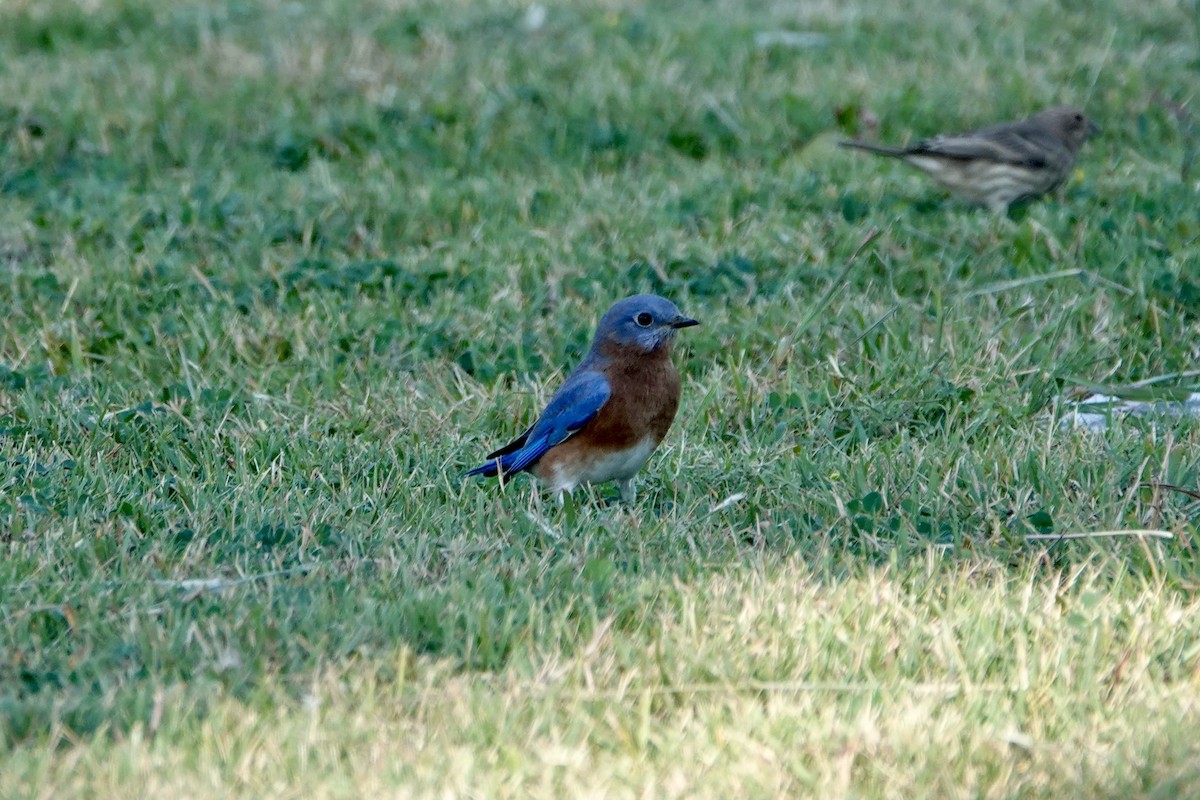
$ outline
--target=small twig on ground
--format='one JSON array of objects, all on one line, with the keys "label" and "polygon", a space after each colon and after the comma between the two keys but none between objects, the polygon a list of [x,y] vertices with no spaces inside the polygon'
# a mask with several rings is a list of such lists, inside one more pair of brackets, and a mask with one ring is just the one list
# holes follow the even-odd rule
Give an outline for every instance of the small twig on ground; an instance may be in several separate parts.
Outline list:
[{"label": "small twig on ground", "polygon": [[1151,481],[1149,482],[1143,482],[1139,485],[1145,488],[1160,489],[1165,489],[1177,492],[1183,494],[1196,500],[1200,500],[1200,491],[1193,490],[1163,482]]},{"label": "small twig on ground", "polygon": [[176,589],[183,591],[194,597],[206,591],[218,592],[241,585],[271,578],[306,573],[317,568],[320,564],[302,566],[233,578],[216,577],[212,578],[168,579],[156,579],[149,582],[157,588]]}]

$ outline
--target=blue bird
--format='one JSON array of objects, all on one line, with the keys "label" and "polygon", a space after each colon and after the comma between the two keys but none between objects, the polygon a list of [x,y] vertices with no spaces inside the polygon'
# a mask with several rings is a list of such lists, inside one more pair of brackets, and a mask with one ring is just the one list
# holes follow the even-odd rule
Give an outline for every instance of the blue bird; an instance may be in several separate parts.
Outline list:
[{"label": "blue bird", "polygon": [[540,418],[514,441],[488,455],[487,462],[469,471],[467,475],[508,476],[524,471],[530,471],[561,499],[563,494],[582,484],[616,481],[622,500],[636,499],[631,480],[665,436],[676,414],[680,393],[680,377],[670,358],[676,331],[700,323],[682,314],[672,302],[655,295],[637,295],[617,302],[602,317],[589,352],[550,401]]}]

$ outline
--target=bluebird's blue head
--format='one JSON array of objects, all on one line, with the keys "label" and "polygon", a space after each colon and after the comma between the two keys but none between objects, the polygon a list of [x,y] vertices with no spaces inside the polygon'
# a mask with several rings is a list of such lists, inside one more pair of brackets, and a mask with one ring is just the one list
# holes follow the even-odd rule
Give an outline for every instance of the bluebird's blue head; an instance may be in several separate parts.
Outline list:
[{"label": "bluebird's blue head", "polygon": [[684,316],[673,303],[657,295],[636,295],[617,302],[603,316],[598,327],[593,348],[607,344],[619,347],[633,347],[648,353],[673,340],[675,333],[679,329],[700,324],[697,320]]}]

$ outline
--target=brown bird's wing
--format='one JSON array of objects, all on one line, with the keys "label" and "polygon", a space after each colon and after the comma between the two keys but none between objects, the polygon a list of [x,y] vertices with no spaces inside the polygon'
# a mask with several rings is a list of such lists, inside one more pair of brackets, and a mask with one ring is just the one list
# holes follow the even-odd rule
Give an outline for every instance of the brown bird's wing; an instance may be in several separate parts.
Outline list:
[{"label": "brown bird's wing", "polygon": [[1041,127],[1022,122],[996,125],[968,134],[938,136],[919,142],[908,149],[906,155],[921,155],[966,160],[982,160],[1034,169],[1042,169],[1069,158],[1061,143]]},{"label": "brown bird's wing", "polygon": [[883,146],[855,140],[839,142],[840,146],[859,149],[890,157],[930,156],[958,160],[982,160],[1034,169],[1041,169],[1068,158],[1062,144],[1041,126],[1023,121],[1015,123],[1002,123],[964,134],[937,135],[906,147]]}]

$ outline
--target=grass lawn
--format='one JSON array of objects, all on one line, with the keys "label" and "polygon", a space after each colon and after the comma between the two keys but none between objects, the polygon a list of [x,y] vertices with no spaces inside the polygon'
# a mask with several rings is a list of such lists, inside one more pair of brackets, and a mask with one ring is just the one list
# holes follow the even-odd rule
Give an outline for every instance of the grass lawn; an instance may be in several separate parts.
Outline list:
[{"label": "grass lawn", "polygon": [[[1200,48],[1200,9],[1194,0],[972,2],[574,2],[10,0],[0,5],[0,710],[0,797],[651,797],[1200,797],[1200,501],[1200,420],[1119,418],[1098,434],[1060,426],[1070,399],[1095,389],[1198,390],[1200,376]],[[635,291],[658,291],[705,324],[680,336],[684,394],[677,424],[639,477],[637,503],[618,505],[612,485],[577,493],[561,510],[522,478],[505,486],[461,480],[462,472],[527,425],[587,345],[602,310]],[[963,205],[905,166],[835,147],[856,134],[894,142],[1016,118],[1053,103],[1081,104],[1103,129],[1060,194],[997,216]],[[1164,535],[1033,539],[1136,529]]]}]

